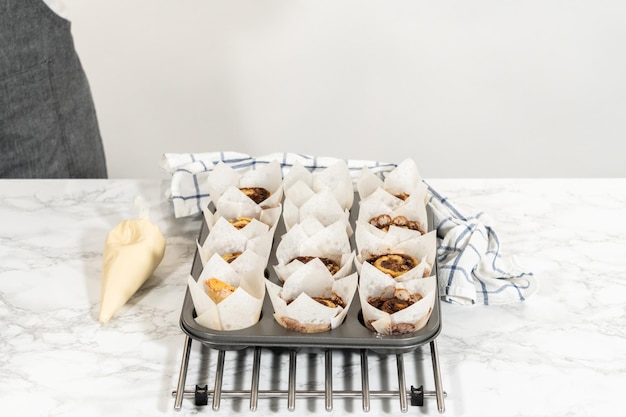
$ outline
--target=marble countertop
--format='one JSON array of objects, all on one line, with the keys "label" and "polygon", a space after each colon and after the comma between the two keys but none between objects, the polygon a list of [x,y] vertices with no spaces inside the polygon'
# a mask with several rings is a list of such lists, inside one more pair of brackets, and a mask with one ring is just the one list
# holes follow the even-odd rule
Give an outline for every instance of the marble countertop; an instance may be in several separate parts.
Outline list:
[{"label": "marble countertop", "polygon": [[[217,413],[210,406],[196,407],[191,398],[184,398],[181,411],[174,411],[172,392],[177,386],[185,337],[179,326],[180,313],[200,225],[200,217],[175,219],[170,203],[164,197],[166,182],[135,180],[0,180],[0,409],[3,415],[38,416],[84,416],[295,415],[367,415],[400,414],[398,399],[372,399],[370,413],[363,412],[360,400],[335,398],[333,412],[326,412],[323,400],[297,398],[295,412],[288,411],[286,399],[260,399],[256,413],[249,410],[247,400],[223,399]],[[443,386],[447,394],[445,416],[612,416],[621,408],[621,391],[626,379],[626,179],[432,179],[428,183],[460,207],[489,214],[501,239],[504,256],[513,256],[537,277],[540,290],[524,303],[501,306],[462,306],[442,303],[442,330],[437,339]],[[102,326],[98,321],[102,252],[106,233],[122,220],[136,216],[135,197],[141,197],[150,207],[151,219],[160,226],[167,240],[165,257],[156,272],[111,322]],[[218,353],[195,342],[192,346],[185,387],[192,389],[196,384],[212,386]],[[324,356],[307,351],[297,355],[297,390],[324,389]],[[360,389],[360,369],[358,352],[333,352],[333,384],[336,389]],[[262,357],[260,389],[286,388],[289,355],[280,351],[266,351]],[[425,345],[404,358],[408,384],[434,390],[430,349]],[[249,387],[250,351],[226,352],[224,389]],[[397,389],[395,356],[370,355],[370,388]],[[438,415],[435,399],[427,399],[424,407],[408,407],[408,415]]]}]

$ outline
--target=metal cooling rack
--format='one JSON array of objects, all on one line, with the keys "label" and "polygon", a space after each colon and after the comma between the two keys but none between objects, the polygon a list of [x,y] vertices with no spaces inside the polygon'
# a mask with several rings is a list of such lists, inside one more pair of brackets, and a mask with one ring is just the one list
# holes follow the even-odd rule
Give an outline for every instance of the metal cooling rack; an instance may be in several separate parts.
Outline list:
[{"label": "metal cooling rack", "polygon": [[435,391],[424,390],[423,386],[407,388],[404,364],[404,355],[415,354],[411,352],[395,354],[397,367],[397,390],[370,390],[368,349],[360,349],[361,390],[337,390],[333,389],[332,364],[332,349],[321,350],[319,354],[324,354],[324,390],[296,389],[296,368],[298,353],[295,349],[289,350],[289,366],[288,386],[286,390],[276,389],[259,389],[261,373],[261,363],[264,347],[253,347],[253,361],[250,388],[245,390],[223,389],[223,382],[225,358],[229,351],[216,349],[218,356],[215,366],[213,387],[196,385],[194,389],[185,389],[190,354],[193,338],[186,334],[177,388],[172,394],[175,399],[174,410],[181,411],[183,398],[193,398],[196,406],[208,405],[210,399],[213,411],[219,411],[223,398],[248,400],[250,411],[256,411],[259,399],[286,399],[288,411],[295,411],[296,398],[308,398],[323,399],[326,411],[333,411],[334,398],[346,398],[361,399],[363,412],[370,411],[370,399],[383,399],[398,398],[400,412],[407,412],[410,406],[423,406],[424,399],[435,398],[439,413],[444,413],[446,393],[442,386],[437,345],[435,340],[429,341],[432,363]]}]

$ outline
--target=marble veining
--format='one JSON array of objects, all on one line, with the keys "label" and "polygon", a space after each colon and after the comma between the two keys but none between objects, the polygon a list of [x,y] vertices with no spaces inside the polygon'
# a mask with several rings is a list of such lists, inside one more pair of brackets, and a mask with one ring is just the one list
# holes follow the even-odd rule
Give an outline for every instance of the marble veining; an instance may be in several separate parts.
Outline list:
[{"label": "marble veining", "polygon": [[[197,407],[187,397],[180,412],[173,411],[173,396],[180,367],[184,336],[178,323],[201,218],[174,219],[172,205],[164,198],[165,182],[145,180],[0,180],[0,409],[3,415],[30,416],[88,416],[292,415],[284,399],[260,399],[257,412],[249,411],[247,400],[224,398],[218,413],[208,407]],[[620,390],[626,383],[626,179],[434,179],[427,182],[467,213],[484,212],[500,237],[503,253],[536,275],[540,290],[526,302],[502,306],[461,306],[442,303],[443,327],[437,339],[444,388],[447,392],[445,416],[615,416],[622,408]],[[164,260],[151,278],[108,325],[97,322],[103,245],[107,232],[121,220],[138,215],[137,196],[164,233],[167,243]],[[399,400],[372,399],[370,413],[363,412],[360,399],[334,399],[334,412],[326,412],[323,400],[296,399],[296,415],[399,415]],[[336,389],[361,390],[359,352],[336,350],[333,354],[333,384]],[[212,386],[217,352],[194,342],[191,353],[186,386],[190,390],[196,384]],[[280,350],[265,351],[262,358],[261,389],[286,389],[289,354]],[[297,389],[324,390],[324,356],[306,351],[298,353]],[[252,354],[248,349],[226,353],[224,389],[248,389]],[[408,384],[434,390],[430,351],[426,345],[404,358]],[[397,390],[396,357],[369,353],[371,389]],[[423,407],[409,407],[408,414],[437,415],[434,398]]]}]

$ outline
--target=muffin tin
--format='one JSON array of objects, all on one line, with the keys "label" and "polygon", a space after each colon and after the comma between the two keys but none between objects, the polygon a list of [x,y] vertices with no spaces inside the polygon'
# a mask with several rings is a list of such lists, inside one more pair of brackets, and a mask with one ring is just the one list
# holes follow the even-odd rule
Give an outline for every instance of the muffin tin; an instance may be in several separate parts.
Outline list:
[{"label": "muffin tin", "polygon": [[[370,349],[379,353],[398,354],[409,352],[422,345],[435,340],[441,329],[441,315],[439,298],[437,294],[431,315],[426,325],[416,332],[400,335],[381,335],[366,328],[363,322],[358,294],[354,298],[343,324],[334,329],[320,333],[301,333],[282,327],[273,317],[274,309],[266,293],[259,322],[246,329],[231,331],[219,331],[210,329],[196,323],[194,306],[188,289],[185,296],[180,319],[180,326],[187,335],[209,347],[221,350],[233,350],[251,347],[309,348],[338,349]],[[279,282],[272,266],[277,264],[275,249],[286,229],[281,218],[277,227],[272,250],[265,276],[273,282]],[[203,270],[199,254],[196,250],[190,274],[197,280]],[[207,224],[203,221],[198,240],[202,244],[209,233]],[[353,228],[358,214],[358,196],[356,196],[354,205],[351,211],[351,220]],[[432,216],[429,212],[429,230],[432,230]],[[351,242],[354,249],[354,240],[352,235]],[[436,263],[433,269],[436,274]]]}]

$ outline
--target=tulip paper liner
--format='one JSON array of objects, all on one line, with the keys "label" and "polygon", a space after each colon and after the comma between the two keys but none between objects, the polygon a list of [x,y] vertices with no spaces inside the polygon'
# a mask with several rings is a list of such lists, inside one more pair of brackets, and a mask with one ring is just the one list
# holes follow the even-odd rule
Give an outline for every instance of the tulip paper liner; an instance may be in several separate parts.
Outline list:
[{"label": "tulip paper liner", "polygon": [[241,229],[237,229],[224,218],[220,217],[210,229],[210,233],[202,244],[197,242],[199,252],[203,265],[215,253],[222,255],[228,253],[242,252],[249,249],[254,251],[266,259],[268,259],[271,251],[275,230],[275,226],[271,228],[266,224],[254,219],[246,226]]},{"label": "tulip paper liner", "polygon": [[210,257],[204,266],[201,274],[198,280],[205,280],[209,278],[214,277],[236,287],[243,285],[245,289],[251,285],[247,282],[254,279],[259,276],[264,277],[264,272],[266,265],[266,259],[252,250],[245,250],[236,259],[231,262],[224,260],[220,254],[216,253]]},{"label": "tulip paper liner", "polygon": [[253,204],[251,205],[247,202],[242,202],[240,205],[236,204],[229,204],[232,202],[227,202],[221,206],[219,210],[212,212],[208,208],[203,210],[203,214],[210,231],[220,218],[228,220],[233,220],[240,217],[244,217],[256,220],[268,226],[268,228],[274,231],[280,219],[282,208],[280,204],[275,207],[263,209],[246,197]]},{"label": "tulip paper liner", "polygon": [[[396,335],[416,332],[425,326],[432,312],[437,292],[437,279],[435,275],[424,278],[416,278],[400,282],[381,272],[371,265],[367,264],[362,267],[367,272],[360,277],[359,296],[365,325],[380,334],[387,335]],[[406,299],[412,299],[416,294],[420,295],[420,300],[402,310],[391,314],[383,311],[369,304],[370,297],[377,297],[390,298],[395,296]]]},{"label": "tulip paper liner", "polygon": [[296,194],[308,193],[312,195],[323,190],[329,190],[342,209],[346,210],[352,207],[354,199],[354,187],[350,173],[347,164],[344,160],[340,160],[320,171],[312,173],[298,161],[296,161],[285,176],[283,183],[283,190],[287,199],[292,199],[296,197]]},{"label": "tulip paper liner", "polygon": [[280,280],[284,281],[295,271],[306,264],[293,259],[300,256],[310,256],[329,259],[338,264],[339,270],[332,276],[336,279],[343,277],[352,272],[354,253],[351,248],[350,242],[345,229],[345,222],[340,220],[326,227],[315,218],[310,217],[295,226],[282,236],[276,250],[276,256],[278,263],[274,268]]},{"label": "tulip paper liner", "polygon": [[308,188],[296,184],[290,189],[293,191],[299,187],[301,192],[297,193],[291,193],[289,198],[285,199],[283,205],[283,218],[286,229],[288,231],[297,224],[301,223],[308,217],[314,217],[325,226],[330,225],[340,220],[345,222],[346,232],[349,236],[353,233],[349,222],[350,212],[348,209],[344,209],[335,198],[330,190],[324,189],[316,193],[311,192]]},{"label": "tulip paper liner", "polygon": [[340,279],[345,277],[352,272],[355,255],[354,251],[349,253],[340,255],[339,260],[337,261],[331,257],[326,256],[326,258],[332,259],[339,265],[339,269],[335,274],[331,274],[323,262],[318,257],[306,263],[296,259],[286,264],[279,263],[279,264],[273,266],[275,272],[281,282],[285,282],[293,275],[302,269],[305,273],[314,268],[324,274],[328,274],[333,279]]},{"label": "tulip paper liner", "polygon": [[[283,196],[282,183],[282,172],[279,162],[275,160],[267,164],[259,167],[258,169],[241,172],[222,162],[218,163],[210,173],[207,179],[208,183],[207,187],[212,202],[217,209],[221,209],[222,205],[238,203],[247,206],[251,206],[250,203],[263,209],[267,208],[276,207],[280,204]],[[245,187],[257,187],[264,188],[271,193],[267,199],[257,204],[244,194],[240,189]]]},{"label": "tulip paper liner", "polygon": [[[280,216],[280,210],[274,210],[280,207],[280,199],[274,203],[274,197],[271,197],[260,204],[256,203],[235,186],[229,186],[224,193],[212,204],[217,208],[215,216],[225,217],[229,219],[241,216],[246,217],[251,217],[269,225],[274,225]],[[210,222],[210,215],[206,213],[207,209],[205,208],[205,215]],[[280,194],[272,194],[278,199]],[[271,203],[266,203],[271,199]]]},{"label": "tulip paper liner", "polygon": [[[424,195],[419,194],[413,194],[406,200],[399,199],[382,188],[378,188],[366,198],[360,201],[358,219],[359,222],[367,223],[373,218],[384,214],[388,215],[392,218],[402,216],[409,220],[417,222],[423,231],[428,230],[428,221],[426,205],[423,203]],[[412,231],[418,233],[417,231]]]},{"label": "tulip paper liner", "polygon": [[[221,257],[215,255],[205,267],[197,282],[192,276],[188,276],[188,287],[196,313],[195,321],[199,324],[213,330],[238,330],[247,328],[257,323],[261,313],[265,292],[263,271],[256,268],[243,271],[239,275],[232,265],[225,262],[220,262]],[[204,280],[213,276],[235,287],[237,289],[222,301],[216,304],[208,295],[204,287]],[[252,258],[259,255],[249,252]],[[246,263],[251,260],[245,259]]]},{"label": "tulip paper liner", "polygon": [[415,162],[411,159],[406,159],[399,164],[396,168],[386,174],[384,180],[370,170],[366,167],[363,168],[361,175],[357,182],[357,188],[360,199],[363,200],[367,198],[378,189],[381,188],[392,195],[402,195],[414,198],[423,199],[423,204],[427,203],[427,186],[422,180]]},{"label": "tulip paper liner", "polygon": [[[274,309],[274,318],[282,326],[288,329],[303,333],[315,333],[324,332],[336,328],[342,324],[353,300],[358,283],[358,275],[354,273],[346,277],[336,280],[331,277],[321,274],[317,275],[317,280],[306,274],[295,273],[282,287],[266,279],[267,291]],[[335,295],[339,296],[345,303],[345,307],[338,306],[331,308],[316,301],[311,297],[329,298]]]},{"label": "tulip paper liner", "polygon": [[397,281],[427,276],[432,273],[436,254],[436,231],[429,232],[424,235],[412,233],[411,231],[400,228],[390,228],[389,232],[384,232],[371,225],[359,223],[356,228],[355,237],[359,252],[356,258],[355,266],[361,275],[368,273],[363,271],[363,265],[370,264],[366,261],[374,256],[386,254],[395,253],[407,254],[415,258],[418,262],[417,266],[408,271],[396,278]]}]

